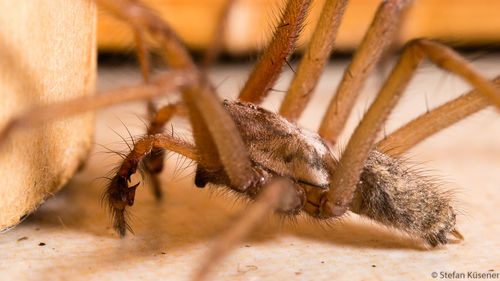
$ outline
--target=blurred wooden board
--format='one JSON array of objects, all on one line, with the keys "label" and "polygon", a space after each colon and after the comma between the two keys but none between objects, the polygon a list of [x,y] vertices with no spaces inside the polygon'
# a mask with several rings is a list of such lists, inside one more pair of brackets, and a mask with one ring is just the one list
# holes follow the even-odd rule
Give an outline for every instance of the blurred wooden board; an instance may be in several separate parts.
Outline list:
[{"label": "blurred wooden board", "polygon": [[[500,43],[500,1],[494,0],[415,0],[404,21],[399,39],[400,44],[412,38],[426,37],[444,40],[455,45],[469,45],[496,44]],[[278,17],[280,6],[286,1],[280,0],[237,0],[228,22],[228,30],[225,40],[225,49],[231,53],[245,53],[260,49],[270,37],[272,32],[272,27]],[[204,49],[211,40],[220,13],[226,0],[146,0],[145,2],[156,9],[168,23],[172,25],[189,47],[196,49]],[[352,50],[358,45],[374,14],[377,7],[381,1],[377,0],[351,0],[342,23],[336,44],[338,49],[347,50]],[[100,50],[117,51],[131,48],[133,40],[130,32],[127,26],[116,20],[106,12],[100,11],[98,27],[98,43]],[[310,36],[324,0],[317,0],[313,2],[311,11],[299,45],[303,46]]]},{"label": "blurred wooden board", "polygon": [[[96,68],[96,8],[94,2],[87,0],[38,0],[22,1],[0,0],[0,128],[4,127],[11,118],[33,108],[85,95],[93,94],[95,90]],[[0,149],[0,230],[16,225],[24,217],[33,211],[46,199],[58,191],[72,176],[80,164],[87,157],[93,138],[94,120],[92,112],[82,115],[52,122],[31,130],[23,130],[12,135]]]}]

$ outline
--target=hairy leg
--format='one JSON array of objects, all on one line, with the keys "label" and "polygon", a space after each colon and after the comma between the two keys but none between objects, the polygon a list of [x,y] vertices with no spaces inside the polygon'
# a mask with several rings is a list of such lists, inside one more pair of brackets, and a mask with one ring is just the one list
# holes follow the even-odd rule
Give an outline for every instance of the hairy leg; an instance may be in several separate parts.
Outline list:
[{"label": "hairy leg", "polygon": [[333,48],[339,26],[347,4],[348,0],[325,1],[318,23],[302,59],[280,108],[279,113],[290,121],[295,123],[299,118],[310,99],[325,65],[329,58]]},{"label": "hairy leg", "polygon": [[240,100],[259,104],[263,100],[278,77],[283,67],[294,50],[296,40],[297,40],[311,0],[289,0],[286,7],[279,24],[275,31],[273,38],[259,59],[255,67],[247,81],[239,96]]},{"label": "hairy leg", "polygon": [[149,65],[148,52],[144,36],[144,32],[140,29],[135,29],[133,32],[136,45],[136,51],[137,59],[138,59],[141,70],[141,74],[144,82],[147,83],[149,80]]},{"label": "hairy leg", "polygon": [[132,29],[142,31],[149,34],[154,41],[159,44],[158,48],[167,64],[174,68],[181,68],[196,72],[196,67],[191,57],[186,49],[173,30],[151,9],[143,5],[139,1],[123,0],[95,0],[98,4],[114,13],[119,18],[120,18],[130,25]]},{"label": "hairy leg", "polygon": [[330,102],[329,106],[321,124],[318,132],[323,138],[332,144],[336,143],[338,137],[342,131],[358,96],[367,78],[380,58],[382,54],[390,45],[393,40],[402,10],[410,1],[408,0],[386,0],[381,3],[369,28],[361,44],[358,48],[350,64],[346,70],[334,96]]},{"label": "hairy leg", "polygon": [[182,71],[171,71],[170,73],[159,75],[146,85],[142,83],[138,85],[125,87],[101,93],[94,96],[87,96],[43,107],[36,108],[14,118],[10,120],[0,133],[0,146],[4,143],[10,134],[19,129],[34,127],[54,119],[70,116],[81,113],[102,108],[116,104],[148,99],[170,93],[186,87],[195,83],[195,78],[190,72]]},{"label": "hairy leg", "polygon": [[[150,70],[149,53],[146,44],[144,31],[140,29],[134,29],[133,32],[136,45],[136,53],[137,57],[141,70],[141,74],[144,82],[147,83],[149,82]],[[147,103],[147,107],[148,119],[152,119],[156,113],[156,106],[153,100],[151,98]]]},{"label": "hairy leg", "polygon": [[[200,154],[199,164],[205,168],[208,172],[216,172],[223,168],[227,175],[233,188],[243,191],[258,180],[255,175],[245,146],[242,139],[237,130],[235,123],[224,109],[221,102],[215,95],[211,87],[205,83],[201,83],[200,87],[192,90],[184,91],[183,98],[190,116],[195,142]],[[216,166],[206,165],[213,162],[213,158],[206,158],[217,152],[217,157],[222,165]],[[207,134],[200,134],[202,125]],[[203,122],[192,122],[197,119]],[[215,150],[211,150],[210,146],[215,147]],[[203,155],[201,151],[207,151]]]},{"label": "hairy leg", "polygon": [[[200,82],[200,74],[187,50],[169,25],[167,24],[149,8],[135,1],[107,0],[99,0],[100,3],[130,24],[133,29],[142,29],[149,33],[154,40],[158,43],[160,52],[166,64],[174,68],[186,69],[194,73],[198,78],[198,85]],[[209,169],[218,170],[222,168],[222,164],[219,158],[216,146],[207,128],[203,119],[196,108],[188,101],[194,99],[200,87],[196,86],[186,89],[183,93],[184,101],[189,109],[189,118],[193,129],[193,133],[200,155],[200,163]],[[211,88],[208,84],[204,83],[204,88]]]},{"label": "hairy leg", "polygon": [[277,178],[266,184],[263,188],[263,190],[252,205],[248,207],[239,219],[224,233],[218,237],[214,246],[210,249],[200,267],[198,267],[193,280],[200,281],[206,278],[212,268],[252,231],[265,217],[283,206],[287,205],[287,194],[294,194],[291,180],[283,178]]},{"label": "hairy leg", "polygon": [[[375,145],[376,150],[383,152],[392,156],[396,156],[400,155],[416,145],[428,137],[483,109],[492,104],[477,90],[473,90],[426,113],[416,118],[389,135]],[[500,76],[492,81],[499,90],[500,88]]]}]

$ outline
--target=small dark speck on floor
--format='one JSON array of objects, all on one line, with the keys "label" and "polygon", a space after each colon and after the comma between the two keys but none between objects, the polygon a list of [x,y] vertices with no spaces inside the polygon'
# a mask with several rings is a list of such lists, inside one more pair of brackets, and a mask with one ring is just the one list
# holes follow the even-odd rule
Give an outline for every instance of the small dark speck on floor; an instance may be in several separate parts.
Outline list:
[{"label": "small dark speck on floor", "polygon": [[37,245],[41,246],[45,246],[47,244],[43,242],[41,242]]},{"label": "small dark speck on floor", "polygon": [[29,238],[25,236],[22,237],[16,240],[19,242],[20,241],[26,240]]},{"label": "small dark speck on floor", "polygon": [[320,262],[323,264],[326,262],[322,261]]},{"label": "small dark speck on floor", "polygon": [[251,245],[247,245],[249,244],[245,245],[245,247],[251,247]]},{"label": "small dark speck on floor", "polygon": [[490,269],[487,271],[491,272],[494,272],[494,269]]},{"label": "small dark speck on floor", "polygon": [[252,270],[256,270],[259,268],[257,266],[253,265],[246,265],[246,267],[249,271]]},{"label": "small dark speck on floor", "polygon": [[376,267],[376,265],[374,264],[372,264],[371,267]]}]

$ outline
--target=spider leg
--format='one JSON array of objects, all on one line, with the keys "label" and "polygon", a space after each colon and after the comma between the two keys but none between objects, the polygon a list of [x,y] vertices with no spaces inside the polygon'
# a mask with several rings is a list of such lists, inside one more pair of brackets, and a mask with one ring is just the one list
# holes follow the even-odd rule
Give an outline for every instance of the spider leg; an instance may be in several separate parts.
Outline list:
[{"label": "spider leg", "polygon": [[120,16],[126,19],[130,19],[131,25],[138,30],[142,26],[154,36],[159,39],[164,51],[163,54],[173,67],[186,69],[186,71],[179,72],[175,72],[157,80],[150,85],[143,85],[132,87],[128,87],[121,90],[113,90],[108,94],[91,97],[85,97],[63,103],[35,109],[13,119],[8,123],[0,133],[0,144],[3,143],[8,135],[17,129],[39,125],[51,119],[70,115],[104,107],[117,103],[133,101],[141,99],[148,99],[161,94],[166,91],[172,91],[176,89],[193,83],[197,72],[191,59],[184,47],[176,37],[169,27],[165,25],[154,13],[134,2],[113,0],[99,0],[98,2],[112,10]]},{"label": "spider leg", "polygon": [[182,68],[197,72],[193,61],[190,55],[173,30],[151,9],[143,5],[139,1],[123,0],[94,0],[99,4],[112,12],[118,17],[126,22],[135,30],[142,30],[150,35],[159,45],[159,50],[164,58],[171,67],[176,68]]},{"label": "spider leg", "polygon": [[18,116],[10,120],[0,133],[0,146],[6,141],[7,137],[15,131],[20,129],[38,126],[48,121],[58,118],[70,116],[106,107],[115,104],[147,99],[157,96],[163,95],[166,93],[173,92],[194,83],[195,79],[192,74],[185,71],[171,71],[170,73],[164,74],[157,77],[148,84],[139,84],[134,86],[130,86],[101,93],[94,96],[87,96],[43,107],[36,108]]},{"label": "spider leg", "polygon": [[[217,98],[212,89],[206,83],[202,83],[197,89],[189,90],[183,92],[183,98],[187,108],[193,130],[193,134],[197,148],[200,154],[199,164],[206,170],[210,172],[216,172],[223,168],[230,181],[231,187],[239,191],[244,191],[258,180],[253,170],[246,148],[234,122],[223,107],[221,101]],[[222,165],[214,165],[214,156]],[[202,122],[195,122],[198,120]]]},{"label": "spider leg", "polygon": [[356,52],[350,64],[346,70],[333,98],[330,102],[329,106],[321,124],[318,132],[324,139],[333,144],[335,143],[343,128],[359,94],[367,78],[380,58],[382,54],[390,45],[395,35],[402,9],[411,1],[405,0],[386,0],[381,3],[369,28]]},{"label": "spider leg", "polygon": [[472,85],[492,103],[498,104],[500,92],[496,86],[484,78],[469,64],[461,57],[451,49],[435,42],[423,39],[419,39],[410,42],[405,48],[399,60],[388,79],[375,100],[354,132],[333,174],[328,194],[321,199],[320,213],[322,217],[340,216],[347,210],[352,200],[354,191],[365,162],[373,146],[380,128],[399,99],[419,64],[426,56],[437,65],[460,76]]},{"label": "spider leg", "polygon": [[[491,104],[484,96],[480,94],[478,90],[473,90],[465,94],[434,109],[416,118],[395,131],[379,142],[375,146],[376,150],[395,156],[400,155],[428,137],[485,108]],[[500,90],[500,76],[491,81]]]},{"label": "spider leg", "polygon": [[[228,0],[223,7],[215,32],[214,38],[207,50],[201,64],[202,72],[206,73],[208,68],[211,66],[217,57],[221,49],[223,41],[227,19],[235,0]],[[148,110],[151,122],[146,133],[150,135],[160,133],[165,124],[175,115],[188,116],[182,103],[170,104],[160,108],[156,113],[156,108],[151,100],[148,104]],[[151,186],[154,194],[157,199],[160,199],[162,195],[161,186],[161,182],[158,175],[160,174],[163,169],[163,164],[165,156],[164,150],[160,148],[154,148],[152,152],[145,157],[144,161],[145,167],[145,171],[151,179]],[[139,54],[144,52],[140,50],[145,50],[141,40],[137,45]],[[142,67],[148,61],[142,60],[140,59]],[[145,75],[142,76],[147,79]]]},{"label": "spider leg", "polygon": [[[137,57],[141,70],[141,74],[144,82],[147,83],[149,82],[149,73],[150,65],[147,47],[146,44],[144,31],[136,27],[133,31],[136,47],[136,53]],[[147,112],[150,120],[153,118],[156,112],[156,107],[153,100],[150,99],[147,104]]]},{"label": "spider leg", "polygon": [[224,38],[226,32],[227,22],[229,16],[232,8],[237,0],[226,0],[226,1],[220,15],[217,23],[212,41],[209,45],[205,53],[201,63],[201,68],[203,72],[207,72],[208,68],[213,64],[220,52],[223,46]]},{"label": "spider leg", "polygon": [[258,226],[262,219],[276,210],[281,206],[286,204],[287,198],[283,195],[291,194],[295,194],[289,189],[293,189],[291,180],[283,178],[277,178],[272,180],[264,186],[262,191],[255,200],[242,215],[226,232],[219,236],[212,248],[211,248],[198,268],[192,280],[200,281],[205,279],[212,268],[238,244],[254,229]]},{"label": "spider leg", "polygon": [[289,0],[286,7],[279,24],[271,41],[264,52],[260,57],[256,65],[245,84],[239,96],[240,100],[258,104],[263,100],[280,74],[281,70],[294,50],[295,43],[298,37],[311,0]]},{"label": "spider leg", "polygon": [[136,45],[136,51],[137,59],[138,59],[141,70],[141,74],[143,78],[143,81],[147,83],[149,80],[149,66],[148,51],[145,42],[145,36],[144,32],[140,29],[134,29],[133,32]]},{"label": "spider leg", "polygon": [[318,23],[307,48],[302,58],[300,64],[281,105],[279,113],[290,121],[295,122],[299,119],[302,112],[311,98],[312,94],[327,61],[332,51],[337,34],[348,0],[325,1]]}]

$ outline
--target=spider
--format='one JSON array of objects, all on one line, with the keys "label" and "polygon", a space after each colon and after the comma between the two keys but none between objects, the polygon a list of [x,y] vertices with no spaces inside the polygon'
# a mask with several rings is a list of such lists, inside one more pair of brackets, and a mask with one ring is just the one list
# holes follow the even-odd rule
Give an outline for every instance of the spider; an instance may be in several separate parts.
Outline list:
[{"label": "spider", "polygon": [[[277,115],[258,106],[269,92],[292,52],[310,3],[306,0],[289,0],[272,40],[263,53],[236,101],[220,101],[204,72],[198,68],[168,25],[148,8],[135,1],[99,0],[98,2],[129,22],[135,32],[145,84],[97,97],[73,101],[36,110],[12,121],[0,135],[0,142],[13,130],[74,112],[92,109],[123,101],[149,98],[178,90],[182,92],[182,103],[168,105],[156,111],[145,136],[137,141],[106,188],[105,197],[112,214],[114,229],[123,237],[129,227],[126,221],[126,209],[133,205],[137,185],[130,185],[130,179],[142,163],[146,173],[154,177],[163,169],[163,150],[173,151],[197,162],[195,185],[201,187],[211,184],[223,186],[256,200],[241,218],[216,244],[194,278],[200,280],[205,278],[210,268],[257,224],[263,216],[273,210],[290,216],[303,212],[317,219],[324,220],[342,217],[348,210],[409,233],[433,247],[448,243],[449,235],[462,239],[455,225],[456,212],[448,195],[440,191],[432,181],[409,168],[399,156],[424,139],[490,104],[500,106],[499,80],[487,81],[453,50],[439,43],[424,39],[413,40],[407,44],[389,77],[353,134],[339,160],[334,157],[330,149],[336,142],[364,82],[391,41],[401,11],[410,1],[386,0],[381,4],[363,41],[346,71],[317,134],[301,128],[295,124],[307,104],[330,53],[347,0],[326,1],[318,25]],[[419,117],[380,141],[376,142],[380,129],[397,103],[417,67],[425,57],[441,67],[462,77],[477,89]],[[155,40],[165,61],[175,70],[154,78],[149,77],[145,43],[147,38]],[[160,131],[174,114],[188,116],[192,128],[194,144]],[[157,184],[154,191],[161,196]]]}]

